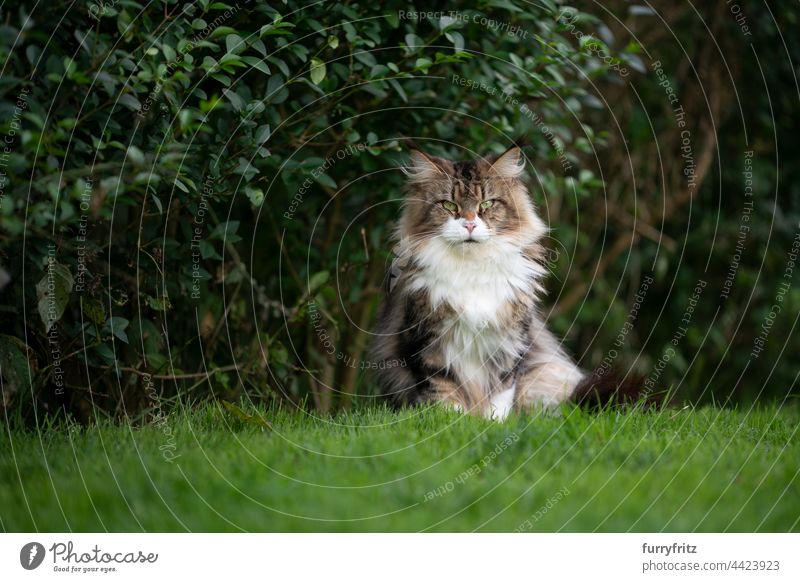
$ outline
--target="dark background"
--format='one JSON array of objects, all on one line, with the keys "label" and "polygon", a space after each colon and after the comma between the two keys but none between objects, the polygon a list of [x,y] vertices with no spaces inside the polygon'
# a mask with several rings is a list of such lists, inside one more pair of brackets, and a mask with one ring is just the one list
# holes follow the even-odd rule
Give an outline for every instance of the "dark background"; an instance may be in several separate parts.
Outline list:
[{"label": "dark background", "polygon": [[[410,136],[433,153],[461,159],[503,151],[519,135],[526,139],[531,192],[552,230],[548,310],[551,324],[584,367],[606,365],[635,370],[687,402],[729,404],[796,397],[799,291],[791,251],[800,231],[798,40],[797,4],[657,2],[640,6],[618,1],[573,3],[502,0],[455,8],[451,3],[431,3],[417,9],[403,2],[298,3],[52,2],[1,9],[0,168],[0,371],[4,414],[27,422],[63,413],[85,423],[98,416],[147,418],[155,406],[187,405],[205,398],[300,405],[326,412],[373,401],[368,344],[402,193],[400,137]],[[453,18],[407,14],[414,11],[458,10]]]}]

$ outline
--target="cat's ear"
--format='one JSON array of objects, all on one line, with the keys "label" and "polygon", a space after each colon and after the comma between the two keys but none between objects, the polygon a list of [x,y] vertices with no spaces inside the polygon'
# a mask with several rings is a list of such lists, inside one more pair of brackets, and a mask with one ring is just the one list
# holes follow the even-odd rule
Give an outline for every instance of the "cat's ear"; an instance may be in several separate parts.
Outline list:
[{"label": "cat's ear", "polygon": [[449,177],[447,169],[447,162],[443,159],[428,154],[419,149],[411,140],[406,140],[409,150],[409,160],[407,164],[401,168],[408,177],[410,182],[421,182]]},{"label": "cat's ear", "polygon": [[507,179],[518,178],[522,173],[524,169],[524,158],[520,146],[514,145],[507,150],[496,159],[492,164],[489,171],[497,177]]}]

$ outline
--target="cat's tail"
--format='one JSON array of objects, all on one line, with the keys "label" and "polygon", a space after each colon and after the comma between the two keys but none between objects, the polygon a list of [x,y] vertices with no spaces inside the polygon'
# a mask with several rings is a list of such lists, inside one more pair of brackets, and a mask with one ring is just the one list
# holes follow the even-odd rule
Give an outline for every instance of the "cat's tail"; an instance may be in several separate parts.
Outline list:
[{"label": "cat's tail", "polygon": [[631,372],[623,374],[616,370],[597,369],[589,374],[577,385],[572,394],[571,401],[590,410],[598,410],[615,406],[630,407],[637,406],[645,408],[654,408],[669,404],[672,396],[667,392],[656,392],[646,386],[644,378]]}]

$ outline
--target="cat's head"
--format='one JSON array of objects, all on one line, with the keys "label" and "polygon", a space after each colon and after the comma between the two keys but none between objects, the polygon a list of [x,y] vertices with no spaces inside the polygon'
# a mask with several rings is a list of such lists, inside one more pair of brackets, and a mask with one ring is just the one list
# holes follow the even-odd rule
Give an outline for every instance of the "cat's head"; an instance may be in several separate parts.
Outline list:
[{"label": "cat's head", "polygon": [[524,159],[521,148],[514,146],[498,156],[455,162],[428,154],[412,146],[409,162],[403,169],[409,179],[403,214],[399,227],[399,237],[413,246],[440,244],[459,254],[480,252],[500,242],[526,246],[538,240],[547,230],[535,210],[522,178]]}]

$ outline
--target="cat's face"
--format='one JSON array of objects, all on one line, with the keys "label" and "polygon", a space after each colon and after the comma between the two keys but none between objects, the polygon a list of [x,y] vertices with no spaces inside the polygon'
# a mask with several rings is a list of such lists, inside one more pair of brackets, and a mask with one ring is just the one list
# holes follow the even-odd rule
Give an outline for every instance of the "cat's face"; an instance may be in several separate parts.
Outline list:
[{"label": "cat's face", "polygon": [[432,241],[442,242],[462,255],[470,246],[476,252],[480,246],[498,240],[515,241],[522,245],[539,237],[544,227],[536,215],[526,189],[520,178],[523,169],[521,151],[516,147],[495,158],[461,162],[454,162],[431,156],[416,150],[411,152],[410,163],[405,169],[410,181],[401,228],[401,236],[417,245]]}]

